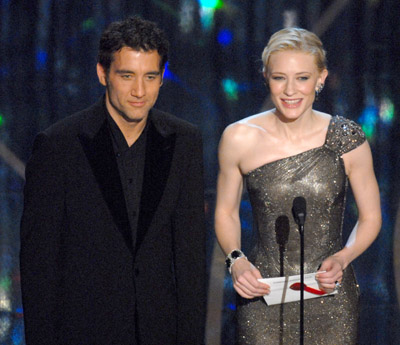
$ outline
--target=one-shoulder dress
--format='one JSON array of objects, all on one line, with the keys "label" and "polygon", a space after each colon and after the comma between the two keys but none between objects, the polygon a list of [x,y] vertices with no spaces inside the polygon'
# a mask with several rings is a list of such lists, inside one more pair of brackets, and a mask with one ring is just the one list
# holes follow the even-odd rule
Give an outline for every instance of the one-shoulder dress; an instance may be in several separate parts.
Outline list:
[{"label": "one-shoulder dress", "polygon": [[[316,272],[322,261],[343,248],[342,231],[346,194],[348,183],[342,155],[356,148],[365,141],[365,135],[360,126],[354,122],[339,116],[335,116],[330,119],[325,141],[323,145],[292,156],[268,163],[251,171],[244,176],[253,212],[254,244],[247,258],[258,268],[264,278],[300,274],[300,235],[292,214],[293,199],[300,195],[306,199],[307,213],[304,231],[304,273]],[[342,284],[336,295],[304,300],[304,345],[349,345],[357,343],[357,332],[359,289],[352,267],[345,268]],[[299,323],[300,317],[299,302],[293,302],[268,306],[262,297],[249,300],[238,297],[237,316],[237,345],[280,345],[299,344]]]}]

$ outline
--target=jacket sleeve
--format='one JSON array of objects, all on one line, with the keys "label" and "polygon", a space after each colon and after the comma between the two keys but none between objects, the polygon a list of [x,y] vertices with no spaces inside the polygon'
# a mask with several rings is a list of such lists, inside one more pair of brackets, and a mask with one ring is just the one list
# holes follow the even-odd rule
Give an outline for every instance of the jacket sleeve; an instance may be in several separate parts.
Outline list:
[{"label": "jacket sleeve", "polygon": [[61,307],[57,305],[58,264],[57,259],[60,248],[60,236],[63,227],[64,203],[64,196],[62,176],[62,161],[53,149],[48,137],[43,133],[36,136],[31,157],[26,168],[26,182],[24,190],[24,207],[21,221],[20,238],[21,243],[20,252],[20,263],[22,298],[24,313],[26,343],[30,345],[41,344],[56,344],[59,342],[55,338],[55,331],[57,316]]},{"label": "jacket sleeve", "polygon": [[203,153],[201,136],[198,131],[190,140],[186,154],[189,163],[182,179],[182,185],[178,204],[173,221],[175,270],[178,295],[178,344],[188,344],[197,345],[204,344],[204,338],[206,314],[206,282],[206,235],[204,211]]}]

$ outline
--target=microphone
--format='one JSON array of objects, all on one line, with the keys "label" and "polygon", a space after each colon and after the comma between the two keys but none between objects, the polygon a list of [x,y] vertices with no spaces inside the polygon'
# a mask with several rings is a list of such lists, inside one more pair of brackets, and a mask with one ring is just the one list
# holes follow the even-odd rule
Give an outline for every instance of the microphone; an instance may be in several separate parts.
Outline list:
[{"label": "microphone", "polygon": [[285,247],[288,241],[290,227],[289,223],[289,219],[287,216],[283,215],[277,218],[275,222],[275,231],[277,244],[279,245],[280,249],[285,250]]},{"label": "microphone", "polygon": [[293,201],[293,205],[292,210],[294,218],[296,224],[300,226],[304,226],[306,215],[306,200],[301,196],[297,196]]},{"label": "microphone", "polygon": [[285,215],[281,215],[276,219],[275,224],[275,231],[277,244],[279,245],[280,263],[280,276],[284,276],[284,255],[285,247],[288,241],[290,227],[289,222],[289,218]]}]

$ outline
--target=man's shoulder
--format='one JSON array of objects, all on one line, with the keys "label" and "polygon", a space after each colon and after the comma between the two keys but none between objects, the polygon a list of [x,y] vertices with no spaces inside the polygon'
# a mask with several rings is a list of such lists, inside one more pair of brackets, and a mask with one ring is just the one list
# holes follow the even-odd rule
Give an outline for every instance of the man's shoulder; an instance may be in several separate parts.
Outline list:
[{"label": "man's shoulder", "polygon": [[90,127],[97,122],[100,124],[103,122],[104,118],[102,107],[102,105],[97,102],[84,109],[67,116],[64,118],[59,120],[47,128],[44,132],[48,135],[64,135],[72,134],[76,135],[79,131],[80,132],[86,128],[90,129]]},{"label": "man's shoulder", "polygon": [[151,112],[151,119],[157,127],[162,127],[168,130],[172,130],[174,132],[179,135],[192,135],[200,132],[199,131],[198,127],[191,123],[187,121],[169,113],[153,108]]}]

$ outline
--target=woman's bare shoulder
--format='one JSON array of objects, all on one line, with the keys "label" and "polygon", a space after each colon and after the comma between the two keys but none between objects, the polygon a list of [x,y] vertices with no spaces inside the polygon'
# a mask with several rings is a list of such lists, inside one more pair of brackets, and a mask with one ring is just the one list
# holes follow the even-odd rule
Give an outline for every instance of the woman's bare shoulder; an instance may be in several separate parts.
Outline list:
[{"label": "woman's bare shoulder", "polygon": [[329,125],[330,122],[332,118],[332,115],[329,114],[324,112],[313,110],[313,111],[317,116],[323,125],[325,126]]},{"label": "woman's bare shoulder", "polygon": [[223,140],[227,141],[233,144],[237,144],[242,146],[246,146],[250,144],[255,140],[257,140],[260,136],[264,136],[267,132],[265,124],[268,122],[269,112],[265,112],[253,115],[233,123],[226,127],[223,134]]}]

